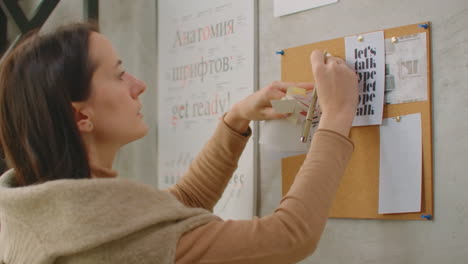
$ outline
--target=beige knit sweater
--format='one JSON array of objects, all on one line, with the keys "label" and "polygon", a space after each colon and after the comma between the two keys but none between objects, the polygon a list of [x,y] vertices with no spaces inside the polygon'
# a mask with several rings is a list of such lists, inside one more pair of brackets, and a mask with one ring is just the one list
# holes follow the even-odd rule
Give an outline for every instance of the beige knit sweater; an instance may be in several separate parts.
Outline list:
[{"label": "beige knit sweater", "polygon": [[14,171],[10,170],[0,178],[0,220],[1,224],[0,241],[0,260],[7,264],[86,263],[133,263],[137,264],[152,263],[173,263],[176,245],[181,234],[216,217],[204,209],[193,209],[185,207],[170,194],[142,184],[123,179],[101,179],[59,180],[26,187],[17,187],[13,177]]},{"label": "beige knit sweater", "polygon": [[[254,263],[258,264],[293,263],[312,253],[318,242],[326,222],[328,211],[342,175],[353,149],[352,143],[346,138],[332,131],[320,130],[315,134],[310,151],[289,192],[282,200],[277,210],[271,215],[251,220],[234,221],[230,220],[224,221],[210,214],[207,210],[211,210],[220,197],[237,165],[237,161],[248,139],[231,130],[224,122],[220,122],[216,132],[192,164],[180,182],[166,192],[123,179],[101,179],[61,180],[28,187],[15,187],[12,170],[0,177],[0,260],[7,264],[60,263],[188,263]],[[94,174],[106,174],[105,170],[93,169]]]}]

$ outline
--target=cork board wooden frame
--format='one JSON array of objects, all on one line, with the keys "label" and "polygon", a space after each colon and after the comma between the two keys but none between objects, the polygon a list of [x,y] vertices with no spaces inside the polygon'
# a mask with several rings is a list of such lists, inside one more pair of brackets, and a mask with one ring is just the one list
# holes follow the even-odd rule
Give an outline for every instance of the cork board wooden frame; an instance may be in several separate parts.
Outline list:
[{"label": "cork board wooden frame", "polygon": [[[333,218],[380,219],[425,220],[421,215],[429,215],[433,218],[433,162],[432,139],[432,97],[431,88],[432,84],[431,67],[430,22],[422,23],[404,26],[384,30],[384,39],[426,32],[427,56],[427,67],[428,83],[427,90],[428,100],[419,102],[385,105],[383,114],[383,118],[396,117],[416,113],[421,113],[422,127],[422,199],[421,212],[415,213],[387,214],[378,214],[379,171],[380,153],[380,143],[379,126],[352,127],[350,136],[355,145],[355,150],[346,170],[329,215]],[[284,50],[282,58],[282,81],[307,82],[314,81],[309,60],[310,53],[315,49],[326,50],[338,57],[345,58],[345,38],[338,38]],[[300,155],[282,159],[282,189],[283,196],[287,193],[306,155]],[[420,27],[421,24],[427,24],[428,28]]]}]

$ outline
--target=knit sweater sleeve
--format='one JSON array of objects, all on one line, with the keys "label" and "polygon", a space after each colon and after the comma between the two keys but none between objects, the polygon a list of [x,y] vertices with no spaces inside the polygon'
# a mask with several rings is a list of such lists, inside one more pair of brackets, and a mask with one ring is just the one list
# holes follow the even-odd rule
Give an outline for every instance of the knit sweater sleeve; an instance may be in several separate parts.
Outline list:
[{"label": "knit sweater sleeve", "polygon": [[181,202],[187,206],[192,207],[198,207],[211,210],[220,198],[232,175],[236,169],[238,161],[250,136],[245,136],[240,134],[232,129],[221,119],[214,133],[206,144],[191,164],[188,170],[176,184],[167,189],[171,193]]},{"label": "knit sweater sleeve", "polygon": [[354,147],[349,139],[332,131],[324,130],[318,130],[314,135],[310,150],[289,191],[283,198],[278,208],[271,215],[251,220],[225,221],[220,220],[212,221],[185,234],[179,241],[176,254],[176,263],[197,263],[244,264],[253,263],[258,264],[295,263],[309,255],[315,250],[326,223],[329,210],[343,174]]},{"label": "knit sweater sleeve", "polygon": [[10,225],[3,224],[0,236],[0,264],[17,263],[36,263],[41,264],[50,263],[51,259],[47,256],[48,252],[47,248],[37,236],[30,226],[27,225],[15,218],[3,215],[0,218],[4,223],[15,223]]}]

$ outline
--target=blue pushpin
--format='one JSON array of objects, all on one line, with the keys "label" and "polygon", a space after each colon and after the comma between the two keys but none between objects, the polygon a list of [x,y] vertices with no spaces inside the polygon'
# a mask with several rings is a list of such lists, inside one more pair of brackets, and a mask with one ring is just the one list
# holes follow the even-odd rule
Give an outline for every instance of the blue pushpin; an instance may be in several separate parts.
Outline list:
[{"label": "blue pushpin", "polygon": [[421,215],[421,219],[431,220],[432,219],[432,215],[428,214],[426,215],[422,214],[424,215]]},{"label": "blue pushpin", "polygon": [[417,26],[425,29],[429,28],[428,27],[428,24],[420,24]]},{"label": "blue pushpin", "polygon": [[276,54],[284,55],[285,51],[284,53],[284,50],[280,50],[282,51],[276,51]]}]

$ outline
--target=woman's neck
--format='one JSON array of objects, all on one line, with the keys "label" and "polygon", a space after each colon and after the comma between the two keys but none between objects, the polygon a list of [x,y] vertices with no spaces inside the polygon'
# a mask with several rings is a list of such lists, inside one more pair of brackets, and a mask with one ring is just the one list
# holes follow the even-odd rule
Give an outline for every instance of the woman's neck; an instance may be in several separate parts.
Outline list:
[{"label": "woman's neck", "polygon": [[117,177],[117,172],[111,168],[107,168],[90,163],[91,175],[94,178],[112,178]]},{"label": "woman's neck", "polygon": [[118,148],[116,147],[111,147],[107,145],[91,144],[86,144],[88,154],[88,158],[91,170],[92,177],[117,177],[117,172],[112,169],[113,162],[115,158]]}]

